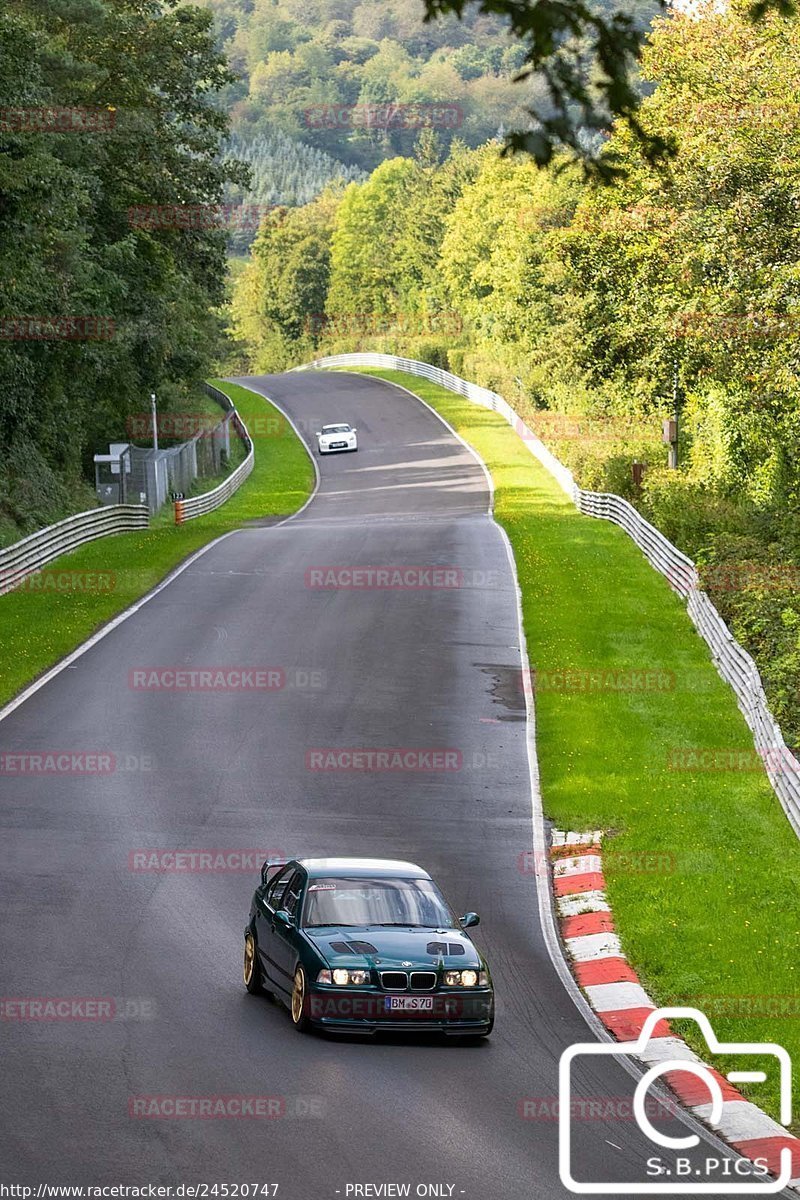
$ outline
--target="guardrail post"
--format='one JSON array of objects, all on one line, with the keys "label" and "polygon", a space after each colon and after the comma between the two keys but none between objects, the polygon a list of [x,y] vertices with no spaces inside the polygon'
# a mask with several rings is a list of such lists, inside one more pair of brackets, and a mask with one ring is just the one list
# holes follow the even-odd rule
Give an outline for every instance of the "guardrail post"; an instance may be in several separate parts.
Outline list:
[{"label": "guardrail post", "polygon": [[183,500],[178,500],[174,502],[174,508],[175,524],[178,525],[184,522],[183,507]]}]

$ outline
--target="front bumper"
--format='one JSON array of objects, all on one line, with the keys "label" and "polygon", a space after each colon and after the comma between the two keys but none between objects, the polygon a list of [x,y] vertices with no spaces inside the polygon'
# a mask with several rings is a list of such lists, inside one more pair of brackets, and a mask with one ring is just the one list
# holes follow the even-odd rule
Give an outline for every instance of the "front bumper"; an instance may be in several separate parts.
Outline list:
[{"label": "front bumper", "polygon": [[345,444],[323,445],[319,444],[318,447],[320,453],[340,453],[349,451],[353,451],[357,449],[357,442],[350,444]]},{"label": "front bumper", "polygon": [[[492,988],[428,993],[389,993],[373,989],[356,989],[314,985],[306,998],[306,1014],[311,1022],[321,1027],[336,1028],[369,1032],[378,1030],[415,1032],[476,1033],[484,1031],[493,1023],[494,997]],[[414,1011],[390,1010],[386,1000],[399,995],[433,999],[431,1008]]]}]

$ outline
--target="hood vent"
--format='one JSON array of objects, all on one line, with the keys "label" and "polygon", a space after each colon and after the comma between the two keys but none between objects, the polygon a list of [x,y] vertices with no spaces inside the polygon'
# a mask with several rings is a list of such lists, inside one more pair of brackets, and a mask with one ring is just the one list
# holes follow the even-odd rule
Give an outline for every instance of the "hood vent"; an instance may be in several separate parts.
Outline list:
[{"label": "hood vent", "polygon": [[340,954],[370,955],[379,953],[377,948],[369,942],[363,941],[352,941],[350,942],[339,941],[330,943],[331,949]]},{"label": "hood vent", "polygon": [[460,943],[431,942],[427,946],[427,953],[431,955],[447,955],[452,956],[463,955],[465,952],[465,947]]}]

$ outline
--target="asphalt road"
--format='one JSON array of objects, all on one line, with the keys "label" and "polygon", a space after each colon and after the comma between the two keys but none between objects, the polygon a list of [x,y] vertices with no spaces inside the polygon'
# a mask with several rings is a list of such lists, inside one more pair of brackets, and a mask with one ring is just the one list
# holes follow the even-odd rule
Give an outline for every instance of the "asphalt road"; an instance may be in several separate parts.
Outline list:
[{"label": "asphalt road", "polygon": [[[534,876],[530,873],[531,811],[514,581],[480,466],[426,408],[383,383],[349,376],[304,373],[249,381],[289,411],[304,432],[341,418],[359,428],[359,454],[323,458],[319,491],[301,515],[278,527],[252,527],[224,539],[0,724],[3,751],[98,751],[115,757],[109,774],[0,777],[1,989],[4,998],[113,997],[115,1017],[104,1021],[6,1019],[0,1022],[0,1161],[2,1182],[80,1184],[214,1182],[278,1183],[285,1200],[333,1200],[355,1184],[447,1185],[442,1195],[516,1200],[567,1196],[558,1178],[555,1109],[558,1055],[588,1032],[549,960],[538,921]],[[176,849],[388,856],[418,861],[436,877],[457,912],[476,909],[483,919],[476,938],[491,960],[498,995],[495,1033],[485,1044],[299,1036],[276,1004],[246,995],[241,983],[242,932],[257,871],[149,872],[135,869],[137,852]],[[651,1148],[629,1119],[579,1123],[576,1174],[637,1182]],[[452,748],[460,754],[458,770],[382,773],[309,770],[308,750],[334,748]],[[276,669],[286,681],[278,690],[176,693],[132,688],[130,671],[217,666]],[[136,1097],[280,1096],[280,1118],[175,1119],[137,1116]],[[438,567],[457,572],[458,586],[393,589],[314,588],[308,571],[329,566]],[[582,1071],[576,1087],[583,1097],[631,1097],[628,1074],[612,1064]],[[524,1100],[536,1100],[537,1119],[524,1119]]]}]

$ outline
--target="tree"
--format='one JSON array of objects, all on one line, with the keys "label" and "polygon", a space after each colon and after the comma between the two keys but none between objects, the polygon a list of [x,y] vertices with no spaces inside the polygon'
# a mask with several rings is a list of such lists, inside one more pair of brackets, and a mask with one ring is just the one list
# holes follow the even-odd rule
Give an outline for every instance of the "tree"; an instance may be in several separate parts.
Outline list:
[{"label": "tree", "polygon": [[[69,335],[34,339],[14,336],[0,340],[0,444],[20,463],[15,447],[32,444],[56,474],[74,484],[100,441],[121,437],[127,416],[154,390],[166,395],[187,392],[207,371],[220,335],[213,307],[222,302],[225,270],[225,234],[203,223],[191,229],[130,221],[129,210],[218,205],[228,181],[245,181],[242,171],[219,153],[227,122],[212,100],[232,78],[213,44],[210,14],[199,9],[139,0],[53,0],[44,7],[35,0],[21,0],[0,19],[0,43],[4,65],[0,85],[4,111],[53,107],[75,115],[75,126],[63,132],[43,132],[7,121],[0,135],[0,290],[4,317],[101,318],[112,335],[98,340],[73,340],[76,326],[62,325]],[[81,123],[80,112],[88,113],[95,125]]]},{"label": "tree", "polygon": [[354,317],[360,315],[378,316],[396,312],[402,282],[397,253],[397,237],[404,220],[403,201],[408,181],[417,169],[410,160],[398,158],[383,162],[364,184],[349,184],[338,210],[331,251],[331,281],[326,310],[330,316]]},{"label": "tree", "polygon": [[[477,0],[479,12],[502,15],[508,22],[511,32],[525,46],[525,58],[519,77],[538,76],[545,83],[548,103],[530,110],[536,126],[510,134],[508,148],[528,151],[540,165],[550,163],[559,145],[568,147],[592,174],[609,181],[620,169],[614,149],[599,153],[596,144],[586,138],[586,132],[606,133],[615,117],[624,119],[648,162],[661,163],[673,150],[672,138],[645,128],[639,119],[640,92],[636,85],[635,68],[641,54],[647,26],[664,2],[660,0],[614,8],[612,3],[598,4],[588,0],[572,0],[568,5],[559,0]],[[453,14],[463,18],[468,0],[425,0],[427,20]],[[772,9],[787,16],[795,11],[793,0],[754,0],[749,9],[750,18],[759,19]]]}]

